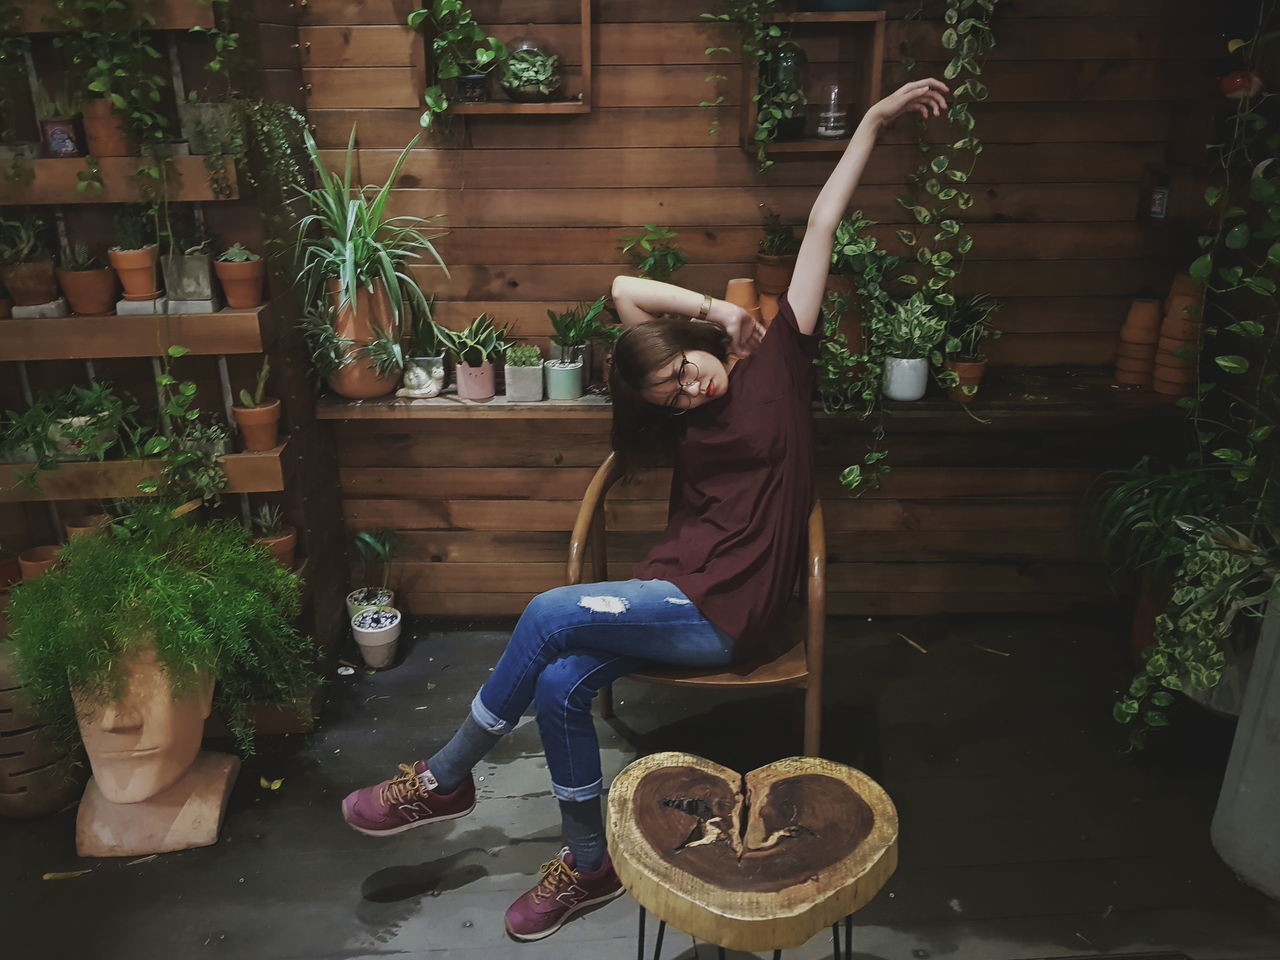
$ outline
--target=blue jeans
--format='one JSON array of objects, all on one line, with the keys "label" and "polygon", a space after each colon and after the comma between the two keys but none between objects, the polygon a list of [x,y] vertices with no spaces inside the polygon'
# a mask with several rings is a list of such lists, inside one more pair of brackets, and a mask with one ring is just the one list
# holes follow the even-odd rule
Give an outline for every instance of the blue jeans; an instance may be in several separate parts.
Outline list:
[{"label": "blue jeans", "polygon": [[675,585],[663,580],[631,580],[556,587],[535,597],[525,609],[495,669],[472,701],[471,715],[480,726],[497,735],[509,732],[533,701],[556,798],[577,802],[598,796],[602,789],[602,773],[591,705],[598,690],[624,675],[655,664],[693,668],[726,667],[732,660],[734,640],[704,618],[698,609]]}]

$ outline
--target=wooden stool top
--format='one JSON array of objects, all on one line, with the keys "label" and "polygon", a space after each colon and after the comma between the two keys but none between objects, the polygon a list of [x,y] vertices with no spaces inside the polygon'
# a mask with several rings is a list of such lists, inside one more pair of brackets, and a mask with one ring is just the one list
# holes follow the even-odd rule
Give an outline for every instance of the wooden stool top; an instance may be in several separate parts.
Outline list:
[{"label": "wooden stool top", "polygon": [[623,884],[638,902],[662,920],[698,938],[728,948],[751,951],[799,946],[826,927],[861,908],[877,894],[897,867],[898,812],[884,789],[860,771],[819,758],[797,757],[781,760],[744,775],[691,754],[668,752],[647,756],[632,763],[614,780],[609,793],[608,828],[610,857]]}]

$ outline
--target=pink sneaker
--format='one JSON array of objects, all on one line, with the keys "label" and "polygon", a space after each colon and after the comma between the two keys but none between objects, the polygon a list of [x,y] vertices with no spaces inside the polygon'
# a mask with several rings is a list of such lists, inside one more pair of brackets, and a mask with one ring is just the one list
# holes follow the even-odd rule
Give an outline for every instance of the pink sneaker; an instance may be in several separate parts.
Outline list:
[{"label": "pink sneaker", "polygon": [[342,805],[344,820],[354,829],[370,836],[389,836],[429,823],[457,819],[469,814],[475,807],[475,784],[469,775],[451,794],[438,792],[438,783],[421,759],[412,767],[400,763],[401,776],[354,791],[345,798]]},{"label": "pink sneaker", "polygon": [[625,892],[607,854],[601,867],[593,873],[579,872],[574,868],[572,855],[565,846],[554,859],[541,866],[542,878],[536,886],[517,899],[507,911],[505,921],[507,932],[518,941],[536,941],[554,933],[573,915],[590,906],[612,900]]}]

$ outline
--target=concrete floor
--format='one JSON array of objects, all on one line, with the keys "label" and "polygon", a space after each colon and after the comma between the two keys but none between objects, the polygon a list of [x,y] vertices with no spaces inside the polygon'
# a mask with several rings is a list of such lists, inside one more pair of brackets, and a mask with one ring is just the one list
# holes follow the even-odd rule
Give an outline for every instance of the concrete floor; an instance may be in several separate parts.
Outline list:
[{"label": "concrete floor", "polygon": [[[1208,830],[1231,728],[1187,706],[1178,730],[1140,758],[1120,753],[1123,741],[1109,717],[1114,690],[1127,681],[1124,629],[1106,617],[993,616],[940,620],[835,619],[831,622],[825,753],[875,776],[897,801],[902,822],[900,867],[884,891],[856,919],[857,960],[999,960],[1165,951],[1203,959],[1280,958],[1280,907],[1235,880],[1209,845]],[[349,789],[393,774],[395,765],[429,753],[456,725],[505,640],[504,622],[449,630],[419,629],[399,667],[381,674],[334,677],[319,733],[265,741],[241,774],[219,845],[137,863],[79,860],[74,853],[74,811],[32,823],[0,822],[0,956],[88,960],[427,957],[597,960],[635,957],[636,904],[625,897],[576,920],[542,944],[521,945],[505,937],[501,914],[559,847],[557,816],[534,723],[528,718],[476,772],[481,803],[471,817],[378,841],[345,828],[337,805]],[[799,750],[799,695],[710,697],[620,682],[618,721],[599,724],[607,779],[640,753],[680,748],[744,770]],[[670,930],[664,960],[715,957],[715,950]],[[805,960],[832,956],[827,933],[784,956]],[[75,880],[41,881],[43,872],[93,869]],[[274,793],[259,787],[260,775],[285,781]],[[929,649],[922,655],[896,636],[901,631]]]}]

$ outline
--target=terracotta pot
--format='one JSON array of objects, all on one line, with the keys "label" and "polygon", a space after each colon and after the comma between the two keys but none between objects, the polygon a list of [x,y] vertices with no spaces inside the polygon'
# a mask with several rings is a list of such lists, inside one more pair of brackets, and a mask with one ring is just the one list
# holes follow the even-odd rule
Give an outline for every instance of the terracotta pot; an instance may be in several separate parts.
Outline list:
[{"label": "terracotta pot", "polygon": [[1170,311],[1172,298],[1179,295],[1191,297],[1197,301],[1203,300],[1204,294],[1204,287],[1202,282],[1185,273],[1175,274],[1164,304],[1164,311],[1167,315]]},{"label": "terracotta pot", "polygon": [[262,404],[254,407],[233,406],[232,410],[234,418],[240,430],[244,451],[265,451],[273,449],[278,443],[279,422],[281,414],[281,405],[279,399],[265,399]]},{"label": "terracotta pot", "polygon": [[770,325],[779,312],[779,299],[778,295],[761,292],[760,297],[760,302],[761,318],[766,326]]},{"label": "terracotta pot", "polygon": [[491,362],[486,362],[477,367],[473,367],[464,363],[456,363],[455,374],[459,398],[476,401],[484,401],[492,399],[495,395],[495,386],[493,366]]},{"label": "terracotta pot", "polygon": [[262,305],[265,276],[265,263],[261,260],[256,261],[234,262],[215,261],[214,268],[222,287],[228,307],[236,309],[249,309]]},{"label": "terracotta pot", "polygon": [[58,282],[73,312],[79,315],[103,315],[115,313],[117,289],[117,280],[115,272],[109,268],[79,271],[57,270]]},{"label": "terracotta pot", "polygon": [[1121,339],[1133,343],[1154,343],[1159,335],[1162,316],[1160,302],[1153,299],[1134,299],[1131,304],[1125,321],[1121,329]]},{"label": "terracotta pot", "polygon": [[971,403],[977,393],[966,393],[963,388],[967,385],[975,388],[979,388],[987,366],[987,361],[970,362],[948,360],[945,365],[946,369],[955,372],[959,379],[959,383],[955,386],[948,389],[948,395],[952,401],[963,404]]},{"label": "terracotta pot", "polygon": [[758,292],[756,286],[756,281],[750,278],[730,279],[727,284],[724,299],[728,302],[747,310],[756,321],[763,321]]},{"label": "terracotta pot", "polygon": [[130,156],[136,154],[136,149],[124,124],[124,117],[116,111],[108,99],[93,99],[85,102],[82,108],[83,122],[90,155],[97,157]]},{"label": "terracotta pot", "polygon": [[1153,390],[1157,393],[1174,398],[1190,395],[1193,391],[1193,384],[1168,381],[1157,377],[1153,377],[1151,384]]},{"label": "terracotta pot", "polygon": [[76,117],[57,117],[59,118],[42,119],[40,123],[42,152],[44,156],[54,158],[70,158],[81,157],[85,155],[84,138],[80,124]]},{"label": "terracotta pot", "polygon": [[1115,369],[1119,371],[1138,373],[1145,373],[1149,374],[1153,367],[1154,363],[1154,357],[1150,356],[1143,358],[1131,358],[1117,356],[1114,362]]},{"label": "terracotta pot", "polygon": [[1120,358],[1152,360],[1156,351],[1156,344],[1132,344],[1121,340],[1116,349],[1116,357]]},{"label": "terracotta pot", "polygon": [[1199,340],[1195,339],[1168,337],[1163,336],[1158,339],[1157,346],[1158,350],[1168,353],[1172,353],[1181,348],[1189,347],[1198,354],[1199,350]]},{"label": "terracotta pot", "polygon": [[1143,373],[1116,370],[1113,376],[1113,381],[1118,384],[1137,386],[1150,386],[1152,377],[1150,370]]},{"label": "terracotta pot", "polygon": [[98,533],[106,528],[112,521],[112,517],[107,514],[93,514],[67,520],[64,525],[69,539],[81,536]]},{"label": "terracotta pot", "polygon": [[1200,305],[1197,298],[1181,294],[1171,295],[1168,301],[1168,307],[1161,329],[1161,336],[1181,339],[1198,340],[1201,332],[1202,324],[1200,316],[1187,313],[1189,308]]},{"label": "terracotta pot", "polygon": [[157,266],[158,256],[156,244],[137,250],[123,250],[109,249],[108,254],[109,261],[119,276],[124,292],[124,299],[135,301],[152,300],[160,296],[160,292],[157,281]]},{"label": "terracotta pot", "polygon": [[39,260],[8,265],[0,268],[0,277],[8,291],[13,303],[19,306],[31,306],[43,304],[56,300],[58,295],[52,258]]},{"label": "terracotta pot", "polygon": [[789,286],[796,262],[796,255],[774,256],[756,253],[756,278],[760,292],[775,295],[781,295]]},{"label": "terracotta pot", "polygon": [[49,570],[59,558],[62,547],[54,545],[33,547],[19,554],[18,561],[23,581],[35,580]]},{"label": "terracotta pot", "polygon": [[272,555],[285,569],[294,570],[297,536],[296,529],[290,526],[285,526],[282,533],[276,536],[256,538],[256,542],[266,548]]},{"label": "terracotta pot", "polygon": [[343,355],[350,360],[328,379],[329,386],[338,394],[349,399],[369,399],[385,396],[398,386],[399,374],[379,376],[361,350],[374,339],[374,327],[393,333],[394,315],[383,284],[379,281],[357,291],[356,304],[341,303],[340,284],[332,279],[328,287],[336,310],[335,329],[339,337],[353,342]]},{"label": "terracotta pot", "polygon": [[1153,369],[1153,378],[1169,383],[1192,384],[1198,379],[1198,371],[1194,366],[1190,368],[1165,364],[1157,361]]}]

